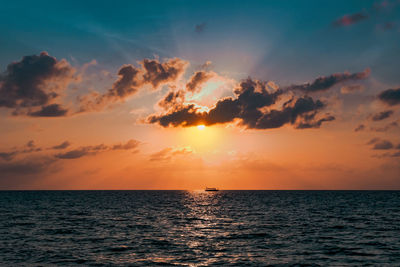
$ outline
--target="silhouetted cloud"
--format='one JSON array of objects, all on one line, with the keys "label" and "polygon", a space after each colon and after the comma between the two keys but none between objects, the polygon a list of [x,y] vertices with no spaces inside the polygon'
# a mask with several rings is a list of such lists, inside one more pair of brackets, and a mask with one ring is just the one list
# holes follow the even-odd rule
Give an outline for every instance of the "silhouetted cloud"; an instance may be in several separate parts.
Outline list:
[{"label": "silhouetted cloud", "polygon": [[13,159],[14,157],[18,152],[16,151],[12,151],[10,152],[0,152],[0,158],[4,160],[9,161]]},{"label": "silhouetted cloud", "polygon": [[267,83],[253,80],[249,79],[243,80],[235,90],[236,99],[229,97],[218,101],[213,108],[208,111],[204,111],[198,106],[194,104],[189,104],[176,106],[171,109],[165,114],[148,116],[148,123],[157,123],[164,127],[176,127],[181,126],[186,127],[201,124],[209,125],[227,123],[232,122],[237,119],[240,124],[250,129],[263,129],[278,128],[288,123],[294,124],[296,128],[302,129],[307,128],[318,128],[323,122],[335,119],[328,114],[322,117],[317,116],[320,110],[324,108],[325,104],[319,100],[314,100],[310,97],[306,96],[292,99],[284,104],[281,110],[266,108],[275,104],[279,96],[283,94],[282,90],[278,89],[274,91],[270,91],[267,86]]},{"label": "silhouetted cloud", "polygon": [[55,159],[48,157],[30,157],[11,162],[0,162],[0,174],[1,172],[0,178],[6,178],[11,180],[21,175],[32,175],[41,173],[45,171],[49,166],[55,162]]},{"label": "silhouetted cloud", "polygon": [[375,114],[371,116],[371,120],[374,121],[380,121],[390,117],[393,113],[393,111],[391,110],[385,110],[387,111],[383,111]]},{"label": "silhouetted cloud", "polygon": [[[65,59],[59,61],[55,58],[50,56],[45,51],[37,55],[27,56],[23,57],[21,61],[10,63],[4,73],[0,75],[0,106],[14,109],[13,115],[18,115],[25,114],[27,108],[31,114],[36,114],[37,117],[42,115],[48,116],[49,106],[59,95],[59,91],[64,90],[69,83],[75,80],[74,75],[75,71]],[[35,111],[39,107],[43,109],[40,111]]]},{"label": "silhouetted cloud", "polygon": [[186,90],[190,92],[194,92],[199,91],[199,90],[201,86],[202,85],[215,75],[215,73],[211,72],[201,71],[197,71],[189,80],[187,84],[186,85]]},{"label": "silhouetted cloud", "polygon": [[389,89],[382,92],[378,95],[378,98],[385,103],[391,106],[400,104],[400,88],[396,89]]},{"label": "silhouetted cloud", "polygon": [[99,150],[95,150],[90,146],[85,146],[87,147],[83,147],[66,152],[56,154],[55,157],[61,159],[74,159],[82,157],[86,155],[92,154],[93,155],[97,153],[98,151]]},{"label": "silhouetted cloud", "polygon": [[95,155],[102,152],[113,150],[129,150],[138,147],[140,143],[139,141],[132,139],[123,144],[107,145],[101,144],[94,146],[83,146],[79,148],[71,150],[66,152],[60,153],[53,155],[57,158],[62,159],[75,159],[80,158],[84,156],[91,155]]},{"label": "silhouetted cloud", "polygon": [[58,145],[56,145],[50,148],[55,149],[64,149],[70,146],[72,144],[68,141],[64,141],[64,142]]},{"label": "silhouetted cloud", "polygon": [[369,17],[368,14],[367,14],[363,12],[359,12],[357,13],[352,14],[348,15],[345,15],[342,17],[334,21],[333,24],[335,26],[348,26],[359,22],[365,20]]},{"label": "silhouetted cloud", "polygon": [[374,144],[373,149],[378,150],[383,150],[392,149],[394,147],[392,143],[390,141],[384,140],[382,140]]},{"label": "silhouetted cloud", "polygon": [[365,125],[363,124],[361,124],[357,126],[354,130],[356,132],[362,131],[365,130]]},{"label": "silhouetted cloud", "polygon": [[195,25],[195,29],[194,29],[196,33],[200,33],[204,32],[204,31],[206,27],[206,23],[203,23]]},{"label": "silhouetted cloud", "polygon": [[189,64],[188,62],[178,58],[167,59],[164,63],[157,60],[144,59],[141,63],[141,67],[138,68],[131,65],[126,65],[122,66],[118,73],[119,77],[105,94],[100,94],[96,92],[84,96],[78,97],[81,105],[80,112],[95,110],[99,110],[112,103],[119,101],[123,101],[128,97],[136,93],[139,89],[145,85],[150,85],[154,90],[165,84],[176,82],[184,73]]},{"label": "silhouetted cloud", "polygon": [[177,80],[182,76],[185,71],[187,66],[188,66],[188,62],[178,58],[168,59],[166,62],[161,63],[157,60],[153,60],[145,59],[143,60],[142,65],[145,71],[143,77],[144,81],[152,85],[155,90],[161,85],[169,82],[173,82]]},{"label": "silhouetted cloud", "polygon": [[182,105],[185,100],[185,91],[181,90],[177,90],[179,91],[169,91],[164,98],[160,101],[158,103],[159,106],[167,110],[168,109],[173,107],[176,106]]},{"label": "silhouetted cloud", "polygon": [[378,127],[370,127],[371,132],[372,131],[379,132],[385,132],[393,128],[395,128],[399,126],[397,121],[393,121],[395,122],[392,122],[384,126]]},{"label": "silhouetted cloud", "polygon": [[113,145],[111,149],[114,150],[128,150],[136,148],[140,145],[140,142],[136,140],[132,139],[123,144],[119,144]]},{"label": "silhouetted cloud", "polygon": [[333,74],[329,76],[325,76],[319,77],[310,83],[306,83],[301,85],[293,85],[287,88],[290,90],[299,90],[305,92],[313,92],[324,91],[329,89],[337,84],[348,81],[353,80],[359,80],[364,79],[368,77],[370,73],[370,69],[366,69],[365,71],[357,73],[339,73]]},{"label": "silhouetted cloud", "polygon": [[12,160],[12,159],[20,154],[27,153],[38,152],[42,151],[42,148],[36,146],[33,140],[29,140],[26,145],[19,148],[15,148],[11,151],[5,152],[0,152],[0,159],[2,159],[8,161]]},{"label": "silhouetted cloud", "polygon": [[367,145],[373,145],[372,149],[377,150],[386,150],[394,148],[394,147],[393,143],[387,140],[383,140],[379,138],[374,138],[367,142]]},{"label": "silhouetted cloud", "polygon": [[68,110],[62,107],[58,104],[49,104],[51,105],[42,106],[40,110],[33,112],[29,112],[28,115],[34,117],[57,117],[66,116],[68,111]]}]

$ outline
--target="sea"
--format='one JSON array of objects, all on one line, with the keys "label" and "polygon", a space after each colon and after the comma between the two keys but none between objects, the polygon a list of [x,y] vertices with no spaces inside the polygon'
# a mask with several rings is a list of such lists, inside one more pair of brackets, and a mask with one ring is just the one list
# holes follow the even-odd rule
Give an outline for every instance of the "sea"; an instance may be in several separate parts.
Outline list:
[{"label": "sea", "polygon": [[216,192],[194,191],[0,191],[0,266],[219,266],[400,266],[400,191],[220,191]]}]

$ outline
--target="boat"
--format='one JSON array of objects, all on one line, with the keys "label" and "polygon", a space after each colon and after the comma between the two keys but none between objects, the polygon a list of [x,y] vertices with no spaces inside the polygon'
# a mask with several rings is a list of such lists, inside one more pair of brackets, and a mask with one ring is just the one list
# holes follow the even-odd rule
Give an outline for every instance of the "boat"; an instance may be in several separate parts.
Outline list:
[{"label": "boat", "polygon": [[207,187],[206,186],[205,191],[219,191],[219,189],[217,188]]}]

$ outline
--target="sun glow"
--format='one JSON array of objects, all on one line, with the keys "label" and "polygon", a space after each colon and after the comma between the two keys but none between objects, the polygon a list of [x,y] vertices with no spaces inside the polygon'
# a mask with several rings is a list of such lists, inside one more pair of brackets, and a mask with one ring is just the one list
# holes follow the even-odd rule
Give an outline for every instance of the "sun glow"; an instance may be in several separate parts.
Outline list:
[{"label": "sun glow", "polygon": [[187,146],[192,148],[198,153],[209,152],[219,148],[219,144],[221,135],[219,127],[212,126],[208,127],[203,124],[200,124],[193,127],[186,127],[179,130],[179,137],[178,135],[179,142],[179,146]]}]

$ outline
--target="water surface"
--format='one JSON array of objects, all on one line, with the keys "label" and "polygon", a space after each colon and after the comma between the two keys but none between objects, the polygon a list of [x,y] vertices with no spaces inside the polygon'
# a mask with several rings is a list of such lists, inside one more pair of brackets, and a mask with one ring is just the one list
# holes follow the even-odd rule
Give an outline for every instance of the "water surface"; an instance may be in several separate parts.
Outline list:
[{"label": "water surface", "polygon": [[162,265],[190,266],[231,265],[266,266],[270,265],[287,266],[301,264],[319,266],[367,265],[400,266],[400,191],[228,191],[210,192],[188,191],[4,191],[0,194],[0,266],[44,266],[62,265],[75,266],[79,264],[92,266],[111,265],[147,266]]}]

